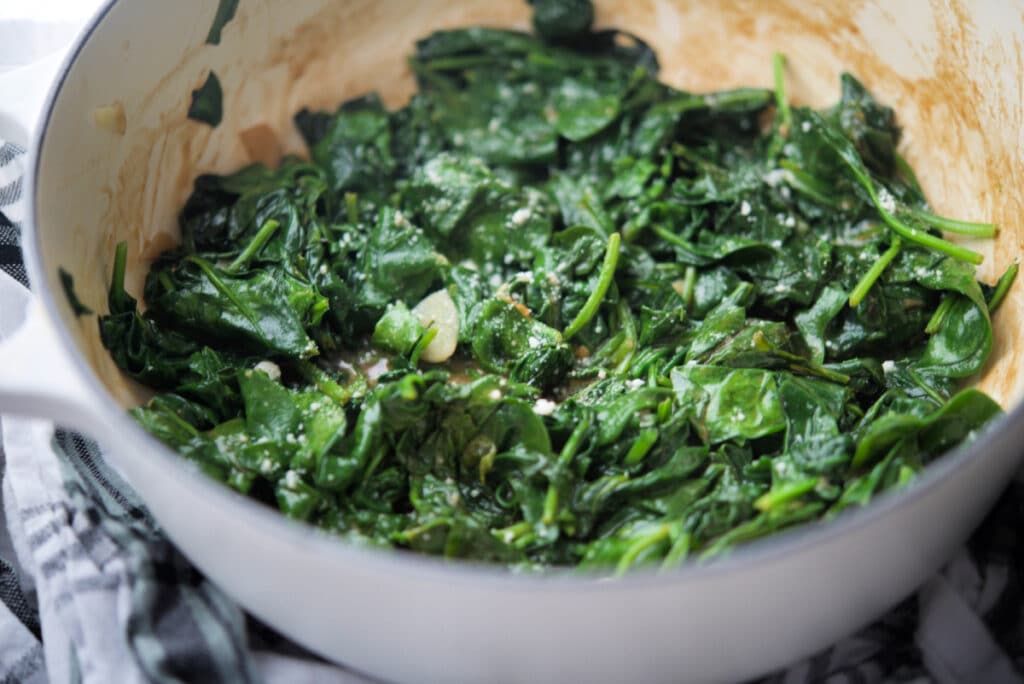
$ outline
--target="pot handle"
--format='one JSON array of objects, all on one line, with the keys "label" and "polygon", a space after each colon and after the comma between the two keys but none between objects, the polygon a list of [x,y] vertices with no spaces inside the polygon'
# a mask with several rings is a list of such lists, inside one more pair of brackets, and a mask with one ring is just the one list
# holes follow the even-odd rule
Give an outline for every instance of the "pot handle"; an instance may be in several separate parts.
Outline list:
[{"label": "pot handle", "polygon": [[0,414],[11,414],[52,419],[55,423],[95,435],[106,426],[107,418],[93,407],[100,405],[95,392],[88,387],[82,373],[69,359],[59,340],[58,333],[39,300],[6,274],[0,272]]}]

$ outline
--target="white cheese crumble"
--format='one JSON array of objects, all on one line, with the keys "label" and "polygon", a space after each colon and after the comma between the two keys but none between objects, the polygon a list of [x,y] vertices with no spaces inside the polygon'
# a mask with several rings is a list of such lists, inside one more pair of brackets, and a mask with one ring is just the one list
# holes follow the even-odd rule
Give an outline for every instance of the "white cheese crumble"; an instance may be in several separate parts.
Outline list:
[{"label": "white cheese crumble", "polygon": [[749,216],[751,212],[751,206],[748,201],[744,200],[741,204],[740,209],[740,214],[743,216]]},{"label": "white cheese crumble", "polygon": [[627,387],[632,390],[636,390],[639,389],[645,385],[645,380],[638,378],[634,378],[636,379],[631,379],[626,382]]},{"label": "white cheese crumble", "polygon": [[519,226],[523,225],[530,219],[531,211],[528,207],[523,207],[518,209],[512,214],[511,219],[513,224]]},{"label": "white cheese crumble", "polygon": [[532,410],[538,415],[547,416],[552,414],[557,407],[556,403],[550,400],[544,398],[540,398],[535,403]]},{"label": "white cheese crumble", "polygon": [[891,214],[896,211],[896,201],[893,195],[885,188],[883,187],[878,190],[878,198],[880,207],[885,211]]},{"label": "white cheese crumble", "polygon": [[887,360],[882,363],[882,368],[884,373],[888,374],[894,372],[896,367],[894,361],[890,360]]},{"label": "white cheese crumble", "polygon": [[281,376],[281,371],[279,366],[275,363],[269,360],[262,360],[254,366],[254,370],[259,370],[265,373],[273,380],[279,380]]}]

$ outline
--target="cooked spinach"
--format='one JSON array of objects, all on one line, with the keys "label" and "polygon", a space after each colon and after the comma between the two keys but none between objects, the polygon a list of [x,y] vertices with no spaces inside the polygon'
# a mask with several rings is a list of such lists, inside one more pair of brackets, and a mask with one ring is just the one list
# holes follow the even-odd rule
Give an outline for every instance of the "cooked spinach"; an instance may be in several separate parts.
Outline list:
[{"label": "cooked spinach", "polygon": [[220,82],[215,73],[211,70],[202,86],[191,93],[191,103],[187,114],[188,118],[208,124],[213,127],[218,126],[223,118],[223,94]]},{"label": "cooked spinach", "polygon": [[217,11],[206,39],[206,43],[215,45],[219,45],[221,38],[221,34],[226,24],[230,22],[234,17],[238,7],[239,0],[219,0]]},{"label": "cooked spinach", "polygon": [[[991,317],[1018,270],[1014,265],[994,287],[978,283],[973,272],[980,255],[942,237],[940,230],[991,237],[996,227],[935,216],[898,150],[897,116],[851,75],[842,76],[840,102],[821,112],[788,103],[783,59],[775,61],[776,88],[692,94],[659,83],[656,56],[640,39],[593,29],[590,2],[534,0],[536,35],[481,27],[437,32],[419,41],[409,61],[420,88],[405,107],[389,111],[374,93],[346,102],[333,112],[302,110],[294,121],[309,147],[309,162],[289,156],[275,170],[257,164],[225,176],[200,176],[181,214],[182,244],[154,262],[144,286],[145,314],[124,290],[125,249],[117,255],[101,337],[124,372],[160,392],[133,414],[145,427],[210,475],[282,511],[359,543],[536,568],[555,564],[626,569],[714,556],[739,543],[865,504],[883,490],[906,487],[929,462],[971,437],[1001,409],[989,397],[960,383],[981,369],[992,348]],[[220,119],[216,79],[213,74],[192,105],[211,124]]]},{"label": "cooked spinach", "polygon": [[70,306],[73,312],[76,317],[93,314],[93,310],[84,304],[83,304],[75,291],[73,276],[63,268],[59,268],[58,273],[63,290]]}]

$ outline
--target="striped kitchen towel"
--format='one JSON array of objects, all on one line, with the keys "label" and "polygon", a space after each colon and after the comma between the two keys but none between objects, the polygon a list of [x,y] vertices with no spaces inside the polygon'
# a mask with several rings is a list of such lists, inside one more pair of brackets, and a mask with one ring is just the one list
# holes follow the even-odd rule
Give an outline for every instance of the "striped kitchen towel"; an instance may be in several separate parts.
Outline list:
[{"label": "striped kitchen towel", "polygon": [[[5,416],[2,421],[3,517],[0,526],[0,682],[209,682],[366,683],[367,678],[319,660],[248,616],[188,563],[163,534],[135,493],[105,462],[97,443],[40,421]],[[769,684],[852,683],[976,684],[1024,682],[1018,671],[1024,664],[1024,540],[1017,539],[1024,527],[1024,479],[1018,478],[965,549],[917,593],[876,623],[815,656],[759,681]],[[23,309],[29,297],[19,249],[21,230],[21,150],[0,143],[0,268],[12,277],[0,273],[0,314]],[[17,316],[0,315],[0,339],[10,334]]]},{"label": "striped kitchen towel", "polygon": [[22,195],[24,151],[12,143],[0,141],[0,269],[7,273],[24,285],[28,284],[27,275],[21,260],[20,245],[21,224],[23,220],[23,204],[20,200]]}]

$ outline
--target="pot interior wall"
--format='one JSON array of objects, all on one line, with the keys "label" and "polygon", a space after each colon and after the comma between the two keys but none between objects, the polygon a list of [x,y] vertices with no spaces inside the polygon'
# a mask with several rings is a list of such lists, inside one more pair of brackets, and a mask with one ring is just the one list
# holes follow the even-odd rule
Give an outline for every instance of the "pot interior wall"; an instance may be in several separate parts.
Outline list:
[{"label": "pot interior wall", "polygon": [[[474,0],[457,3],[361,0],[243,1],[218,46],[204,44],[216,3],[201,1],[132,0],[116,3],[84,46],[57,99],[40,154],[36,224],[42,265],[50,292],[59,293],[58,266],[72,272],[81,299],[103,312],[115,243],[129,240],[129,291],[139,294],[147,261],[178,240],[177,214],[199,172],[228,172],[254,160],[272,163],[285,153],[304,153],[291,116],[303,106],[334,109],[341,100],[376,88],[390,105],[401,105],[414,86],[404,58],[417,38],[435,29],[470,24],[528,27],[526,2]],[[823,106],[838,99],[838,76],[844,69],[858,75],[879,98],[895,107],[905,131],[903,149],[937,211],[965,219],[994,221],[1002,228],[997,240],[969,244],[986,256],[979,277],[991,283],[1020,254],[1024,233],[1024,105],[1019,74],[1024,73],[1024,7],[1021,3],[889,2],[870,0],[841,3],[782,0],[769,4],[748,0],[628,0],[598,2],[598,23],[629,29],[653,45],[662,63],[663,80],[696,92],[745,85],[771,85],[771,53],[780,48],[788,55],[790,92],[797,101]],[[1018,340],[1024,309],[1024,285],[1018,284],[995,318],[996,342],[992,359],[977,382],[1006,406],[1019,397],[1024,381]],[[66,324],[103,383],[126,408],[144,399],[144,391],[119,373],[100,344],[94,316],[75,319],[62,295],[54,294]],[[201,85],[212,67],[223,85],[225,118],[216,129],[186,118],[190,91]],[[126,127],[122,134],[95,126],[92,113],[99,106],[124,108]]]}]

